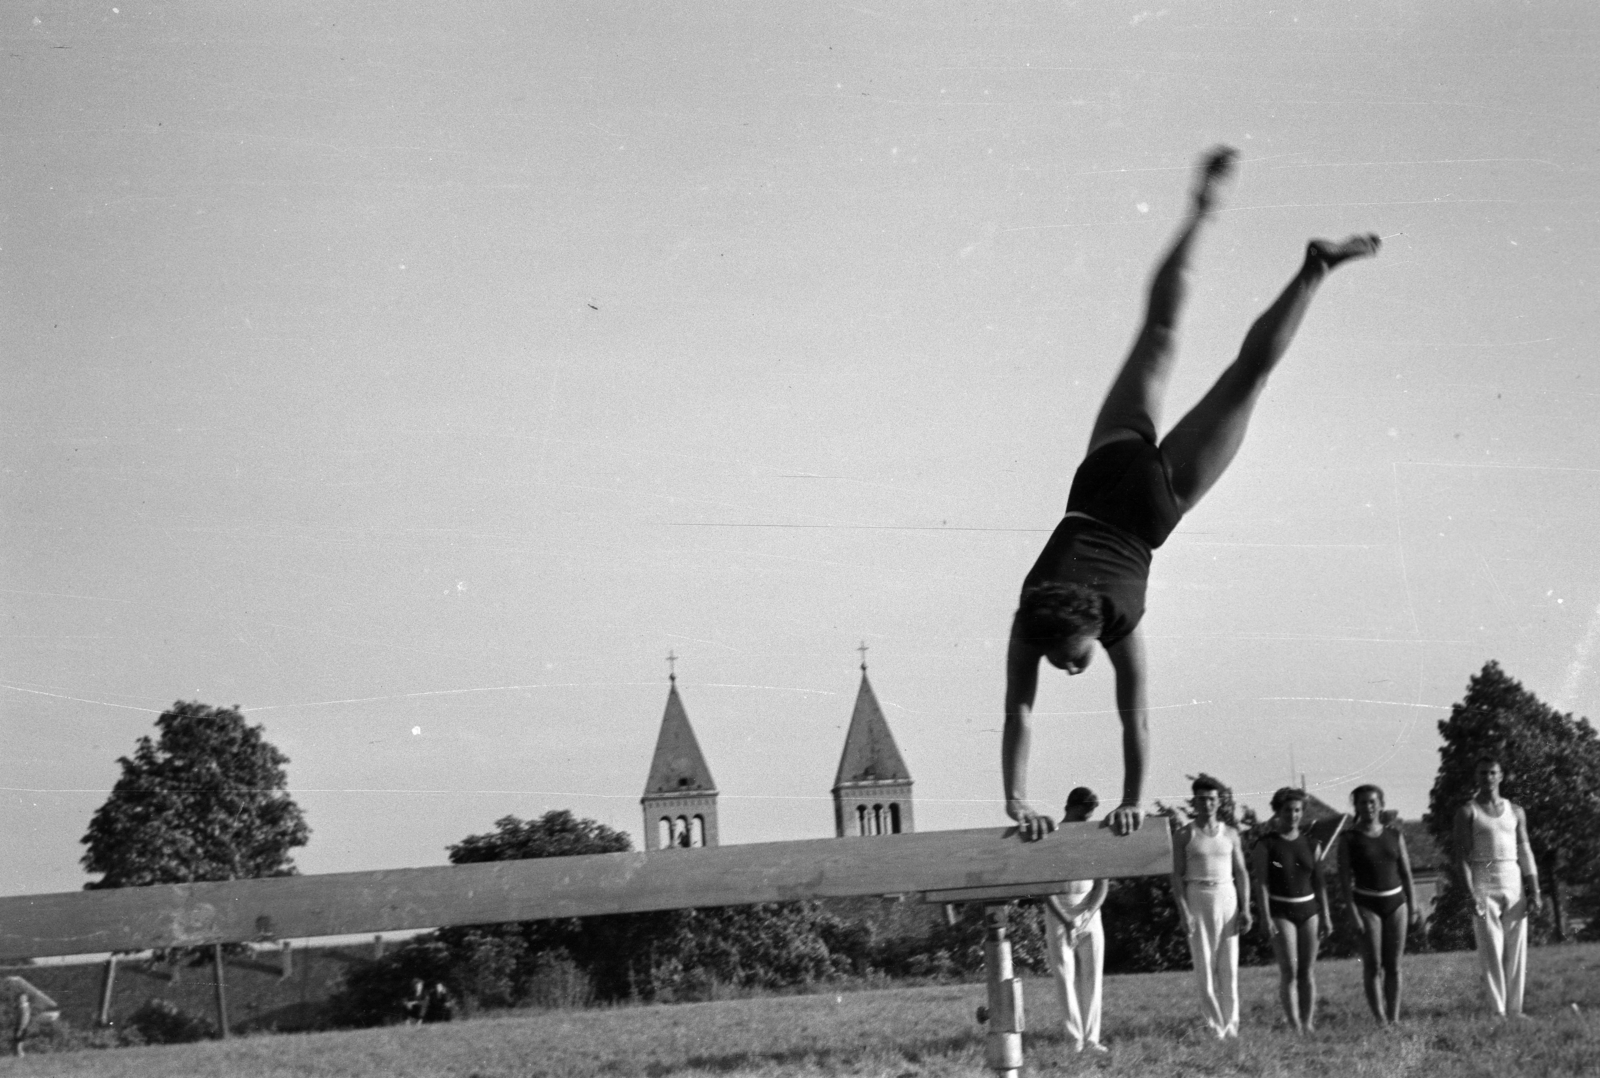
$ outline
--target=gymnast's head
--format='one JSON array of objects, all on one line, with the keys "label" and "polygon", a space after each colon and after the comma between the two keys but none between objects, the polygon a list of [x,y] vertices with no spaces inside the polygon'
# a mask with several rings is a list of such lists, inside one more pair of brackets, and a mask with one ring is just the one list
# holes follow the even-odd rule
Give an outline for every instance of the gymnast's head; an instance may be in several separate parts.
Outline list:
[{"label": "gymnast's head", "polygon": [[1280,827],[1286,829],[1297,828],[1302,820],[1307,799],[1307,792],[1300,788],[1285,786],[1275,792],[1270,803]]},{"label": "gymnast's head", "polygon": [[1080,584],[1046,581],[1024,589],[1016,616],[1016,624],[1019,634],[1053,665],[1071,675],[1079,673],[1089,665],[1093,655],[1094,643],[1103,628],[1100,596],[1095,591]]}]

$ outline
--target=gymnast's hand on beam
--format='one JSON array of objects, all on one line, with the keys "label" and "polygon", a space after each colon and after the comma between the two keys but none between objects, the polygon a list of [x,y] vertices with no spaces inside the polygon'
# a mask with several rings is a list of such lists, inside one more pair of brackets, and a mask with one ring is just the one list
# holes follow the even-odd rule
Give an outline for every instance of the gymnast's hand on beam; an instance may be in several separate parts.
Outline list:
[{"label": "gymnast's hand on beam", "polygon": [[1017,822],[1020,836],[1023,841],[1036,841],[1055,829],[1056,824],[1053,818],[1038,814],[1026,801],[1010,801],[1007,805],[1007,814]]},{"label": "gymnast's hand on beam", "polygon": [[1110,813],[1106,819],[1106,823],[1116,835],[1123,836],[1140,829],[1142,822],[1142,812],[1137,804],[1124,803]]}]

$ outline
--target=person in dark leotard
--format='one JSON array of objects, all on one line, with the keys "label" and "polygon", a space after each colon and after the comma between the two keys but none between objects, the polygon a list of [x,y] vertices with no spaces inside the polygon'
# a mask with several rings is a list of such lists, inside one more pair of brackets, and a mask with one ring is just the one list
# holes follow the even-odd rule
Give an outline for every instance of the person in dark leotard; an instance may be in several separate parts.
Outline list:
[{"label": "person in dark leotard", "polygon": [[1041,658],[1072,676],[1087,668],[1098,640],[1114,667],[1124,760],[1123,798],[1109,819],[1118,835],[1138,829],[1147,756],[1145,651],[1140,631],[1152,553],[1221,476],[1242,443],[1255,402],[1285,351],[1322,280],[1338,264],[1377,253],[1379,237],[1359,234],[1340,242],[1313,239],[1293,280],[1251,327],[1235,360],[1199,402],[1163,437],[1157,437],[1161,399],[1171,370],[1190,250],[1201,225],[1211,217],[1223,182],[1232,172],[1236,151],[1218,147],[1203,160],[1187,218],[1151,282],[1143,325],[1094,422],[1086,456],[1074,474],[1065,515],[1026,577],[1008,641],[1002,767],[1007,809],[1024,839],[1037,839],[1056,825],[1029,805],[1026,791],[1031,719]]},{"label": "person in dark leotard", "polygon": [[1408,927],[1420,924],[1421,915],[1415,901],[1413,879],[1404,837],[1398,827],[1384,825],[1382,818],[1384,795],[1378,785],[1360,785],[1350,794],[1356,820],[1340,840],[1338,867],[1340,885],[1360,934],[1364,987],[1370,1010],[1381,1025],[1399,1020],[1402,980],[1400,960],[1405,948]]},{"label": "person in dark leotard", "polygon": [[1320,853],[1300,830],[1306,795],[1305,791],[1286,786],[1275,793],[1271,803],[1275,814],[1270,828],[1258,841],[1252,853],[1252,873],[1256,886],[1258,904],[1268,913],[1263,919],[1264,930],[1271,940],[1280,971],[1280,1001],[1291,1028],[1298,1033],[1313,1030],[1316,995],[1314,968],[1320,937],[1326,935],[1330,923],[1326,889],[1319,867]]}]

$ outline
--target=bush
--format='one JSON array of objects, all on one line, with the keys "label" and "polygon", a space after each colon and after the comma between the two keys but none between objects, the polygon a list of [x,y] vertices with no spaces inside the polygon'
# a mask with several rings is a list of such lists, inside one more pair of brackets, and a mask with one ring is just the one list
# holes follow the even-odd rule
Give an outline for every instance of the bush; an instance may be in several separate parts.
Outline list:
[{"label": "bush", "polygon": [[135,1031],[146,1044],[166,1044],[189,1043],[209,1038],[215,1035],[215,1028],[210,1021],[187,1013],[170,1001],[162,998],[155,998],[147,1001],[126,1019],[125,1026]]}]

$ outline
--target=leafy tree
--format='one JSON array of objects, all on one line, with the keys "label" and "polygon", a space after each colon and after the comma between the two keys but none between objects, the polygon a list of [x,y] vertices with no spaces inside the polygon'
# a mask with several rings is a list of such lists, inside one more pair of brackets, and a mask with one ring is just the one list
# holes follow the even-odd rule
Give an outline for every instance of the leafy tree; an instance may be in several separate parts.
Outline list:
[{"label": "leafy tree", "polygon": [[[1587,719],[1556,712],[1490,660],[1470,681],[1464,698],[1438,726],[1441,735],[1440,764],[1424,822],[1447,858],[1454,859],[1453,826],[1456,811],[1474,795],[1476,759],[1487,751],[1499,755],[1505,774],[1503,794],[1525,808],[1530,843],[1543,886],[1550,899],[1556,939],[1566,938],[1566,898],[1562,885],[1582,884],[1600,856],[1600,741]],[[1434,931],[1438,945],[1449,946],[1471,938],[1468,899],[1458,886],[1446,888],[1435,902]]]},{"label": "leafy tree", "polygon": [[618,852],[631,850],[629,835],[592,820],[577,818],[569,810],[553,810],[536,820],[524,821],[511,814],[495,821],[495,832],[471,836],[447,848],[451,864],[460,864]]},{"label": "leafy tree", "polygon": [[87,872],[103,874],[84,886],[91,889],[288,875],[295,872],[290,850],[306,844],[309,833],[302,812],[286,791],[286,756],[263,738],[263,727],[249,725],[236,708],[213,708],[200,703],[179,701],[156,720],[158,738],[140,737],[132,757],[119,758],[122,773],[105,803],[96,811],[81,842],[89,849],[80,861]]}]

